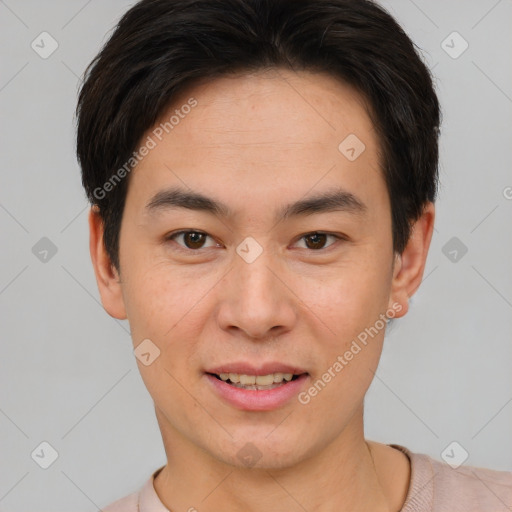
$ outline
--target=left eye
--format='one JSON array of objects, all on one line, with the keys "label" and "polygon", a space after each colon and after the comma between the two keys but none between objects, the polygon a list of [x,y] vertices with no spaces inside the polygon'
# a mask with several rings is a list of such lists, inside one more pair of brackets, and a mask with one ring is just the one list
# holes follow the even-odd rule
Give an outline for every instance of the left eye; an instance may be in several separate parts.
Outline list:
[{"label": "left eye", "polygon": [[[307,249],[318,250],[324,249],[326,241],[328,237],[332,238],[336,240],[341,239],[341,237],[321,232],[316,232],[301,236],[300,241],[304,240]],[[328,247],[333,244],[328,244],[330,245],[326,247]]]},{"label": "left eye", "polygon": [[[184,242],[184,247],[188,249],[195,250],[205,248],[204,244],[206,239],[211,237],[205,233],[197,231],[181,231],[171,235],[166,238],[169,240],[174,240],[178,238],[182,237]],[[219,244],[214,243],[211,247]]]}]

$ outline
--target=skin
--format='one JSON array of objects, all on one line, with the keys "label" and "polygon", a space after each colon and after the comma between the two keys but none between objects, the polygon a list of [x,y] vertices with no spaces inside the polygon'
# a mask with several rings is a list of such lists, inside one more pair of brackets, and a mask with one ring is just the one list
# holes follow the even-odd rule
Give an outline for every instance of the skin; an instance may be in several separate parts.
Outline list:
[{"label": "skin", "polygon": [[[428,202],[402,255],[393,253],[389,196],[380,167],[379,141],[361,96],[352,88],[324,74],[276,70],[223,78],[196,85],[175,101],[162,120],[193,96],[199,104],[132,170],[120,234],[120,270],[113,268],[103,246],[103,227],[96,209],[90,209],[90,249],[102,302],[107,312],[117,319],[129,318],[134,347],[148,337],[162,352],[149,367],[137,362],[143,379],[153,399],[168,461],[153,483],[160,498],[169,510],[234,511],[397,511],[403,506],[411,478],[407,456],[384,444],[364,440],[363,401],[378,365],[385,332],[384,328],[305,406],[295,399],[272,411],[243,411],[227,403],[214,392],[203,371],[233,361],[263,362],[276,361],[303,367],[309,375],[303,389],[307,390],[350,346],[352,340],[391,308],[401,308],[396,317],[407,314],[409,300],[421,282],[434,223],[434,206]],[[336,210],[274,222],[274,212],[285,204],[340,186],[367,205],[363,214]],[[177,185],[224,202],[234,213],[225,219],[209,213],[179,208],[147,213],[146,205],[158,191]],[[249,235],[262,246],[263,253],[250,265],[237,254],[236,247]],[[337,147],[352,132],[367,146],[357,159],[350,162]],[[248,469],[236,455],[250,441],[261,455],[255,466]],[[182,229],[207,233],[203,246],[184,236],[167,240],[165,236]],[[345,237],[339,240],[329,236],[316,245],[306,235],[321,231]]]}]

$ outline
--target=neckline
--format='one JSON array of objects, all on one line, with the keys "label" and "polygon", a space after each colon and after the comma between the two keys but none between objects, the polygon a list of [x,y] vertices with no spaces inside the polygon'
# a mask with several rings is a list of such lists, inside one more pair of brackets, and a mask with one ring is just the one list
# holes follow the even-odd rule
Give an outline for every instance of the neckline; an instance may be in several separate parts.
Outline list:
[{"label": "neckline", "polygon": [[408,490],[403,505],[399,512],[414,512],[418,510],[430,511],[433,507],[434,496],[433,479],[435,475],[430,458],[426,455],[421,453],[414,453],[403,445],[395,444],[389,444],[387,445],[398,450],[405,454],[409,458],[410,464],[410,478]]}]

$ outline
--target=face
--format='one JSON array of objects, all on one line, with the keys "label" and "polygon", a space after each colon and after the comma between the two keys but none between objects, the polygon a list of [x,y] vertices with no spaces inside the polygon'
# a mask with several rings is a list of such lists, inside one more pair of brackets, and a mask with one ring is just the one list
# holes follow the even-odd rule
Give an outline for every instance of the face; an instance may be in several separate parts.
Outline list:
[{"label": "face", "polygon": [[[363,400],[379,361],[385,329],[385,315],[399,317],[405,313],[408,299],[423,268],[428,232],[420,249],[411,252],[408,264],[393,254],[390,203],[381,168],[378,138],[361,97],[354,90],[326,75],[281,70],[218,79],[188,90],[161,119],[163,124],[176,114],[167,131],[158,123],[144,135],[141,144],[151,139],[156,143],[131,173],[120,235],[120,279],[98,278],[104,305],[112,316],[129,319],[134,347],[146,340],[146,364],[138,360],[141,375],[153,399],[164,439],[229,464],[243,467],[245,454],[267,468],[287,467],[318,453],[344,435],[360,433]],[[90,247],[100,252],[101,241],[97,236]]]}]

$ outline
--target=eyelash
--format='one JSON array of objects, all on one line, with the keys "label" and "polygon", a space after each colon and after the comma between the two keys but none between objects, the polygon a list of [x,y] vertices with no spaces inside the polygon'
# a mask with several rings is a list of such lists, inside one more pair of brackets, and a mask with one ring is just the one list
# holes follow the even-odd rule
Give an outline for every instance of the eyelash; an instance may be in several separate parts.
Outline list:
[{"label": "eyelash", "polygon": [[[176,232],[171,233],[165,237],[165,241],[175,241],[175,237],[176,238],[181,235],[193,233],[203,235],[213,239],[208,233],[202,231],[196,230],[181,230]],[[304,234],[297,239],[297,241],[303,240],[305,238],[312,235],[326,235],[330,237],[334,238],[339,241],[346,241],[349,239],[343,235],[338,235],[326,232],[320,231],[312,231]],[[199,253],[201,250],[213,248],[214,247],[202,247],[198,249],[192,249],[179,245],[177,250],[189,253]],[[335,244],[335,242],[326,247],[319,249],[312,249],[304,248],[312,252],[319,252],[327,250]]]}]

